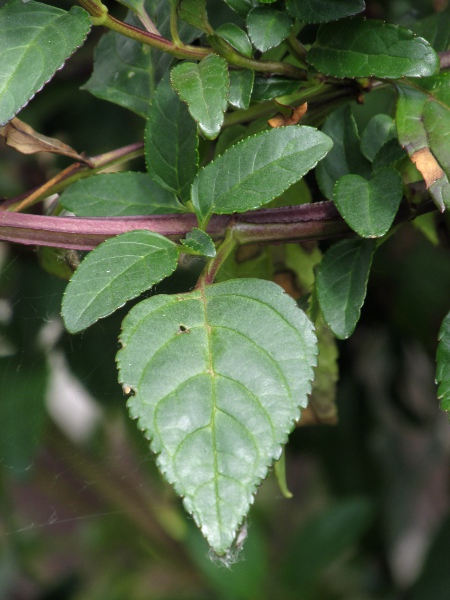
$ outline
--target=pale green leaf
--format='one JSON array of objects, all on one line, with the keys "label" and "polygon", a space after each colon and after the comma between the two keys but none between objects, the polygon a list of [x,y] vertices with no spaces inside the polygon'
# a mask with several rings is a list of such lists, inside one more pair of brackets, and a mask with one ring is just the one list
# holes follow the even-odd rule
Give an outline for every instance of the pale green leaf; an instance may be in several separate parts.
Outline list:
[{"label": "pale green leaf", "polygon": [[224,59],[214,54],[210,54],[197,64],[188,62],[177,65],[171,72],[172,85],[182,100],[187,103],[190,112],[205,137],[209,139],[215,139],[220,132],[224,118],[224,113],[227,107],[227,102],[229,83],[227,64]]},{"label": "pale green leaf", "polygon": [[161,235],[145,230],[138,230],[110,238],[88,254],[77,269],[67,287],[62,301],[62,316],[67,330],[72,333],[76,333],[90,326],[99,319],[112,313],[127,301],[137,296],[172,273],[177,266],[178,252],[176,244]]},{"label": "pale green leaf", "polygon": [[196,125],[189,113],[188,109],[171,87],[168,76],[165,76],[159,84],[153,96],[146,127],[145,136],[145,153],[148,173],[158,184],[175,193],[184,201],[190,200],[190,187],[198,169],[198,138]]},{"label": "pale green leaf", "polygon": [[255,8],[249,12],[247,19],[247,28],[253,44],[257,49],[263,52],[278,45],[288,37],[293,25],[293,21],[286,12],[284,12],[270,8],[261,7]]},{"label": "pale green leaf", "polygon": [[441,402],[441,409],[445,411],[450,411],[450,312],[442,322],[438,337],[439,342],[437,350],[436,360],[437,364],[436,376],[436,380],[438,384],[438,397]]},{"label": "pale green leaf", "polygon": [[182,212],[186,210],[177,199],[174,194],[156,184],[147,174],[135,172],[123,173],[125,172],[101,174],[76,182],[64,191],[60,197],[60,203],[68,210],[79,216],[89,217],[108,216],[124,216],[162,214]]},{"label": "pale green leaf", "polygon": [[192,201],[200,222],[205,223],[213,213],[222,214],[245,211],[257,208],[277,197],[291,185],[299,180],[327,154],[333,145],[330,138],[314,128],[303,126],[291,126],[273,129],[245,139],[229,149],[215,160],[199,171],[192,188]]},{"label": "pale green leaf", "polygon": [[366,3],[362,0],[287,0],[287,10],[292,16],[302,22],[311,23],[318,23],[334,21],[350,16],[354,15],[363,11]]},{"label": "pale green leaf", "polygon": [[369,181],[358,175],[346,175],[340,178],[336,184],[334,192],[334,201],[343,218],[352,229],[363,237],[380,237],[387,233],[393,222],[403,196],[403,186],[401,174],[392,167],[386,167],[377,171]]},{"label": "pale green leaf", "polygon": [[233,280],[198,289],[190,293],[171,296],[158,295],[140,303],[132,309],[124,321],[121,337],[122,348],[117,355],[120,382],[135,393],[129,400],[129,411],[149,438],[160,469],[182,497],[186,508],[193,516],[212,548],[220,555],[226,554],[234,540],[238,529],[248,511],[254,495],[269,466],[280,457],[283,445],[307,400],[315,363],[316,343],[311,323],[291,298],[273,283],[259,280]]},{"label": "pale green leaf", "polygon": [[216,249],[213,241],[209,235],[203,231],[197,228],[194,228],[187,234],[185,239],[180,241],[183,245],[193,250],[199,254],[204,256],[211,257],[216,257]]},{"label": "pale green leaf", "polygon": [[350,239],[338,242],[328,249],[319,267],[317,275],[317,295],[324,320],[336,336],[340,339],[346,339],[352,334],[359,319],[361,309],[366,295],[367,283],[376,242],[372,240]]},{"label": "pale green leaf", "polygon": [[323,25],[319,29],[316,41],[307,54],[307,61],[320,72],[340,78],[377,77],[397,79],[404,76],[417,77],[429,76],[438,72],[440,66],[439,57],[427,41],[405,28],[373,19],[366,19],[355,17]]},{"label": "pale green leaf", "polygon": [[31,0],[25,3],[21,0],[13,0],[0,9],[0,62],[1,66],[0,83],[0,126],[2,126],[14,117],[25,104],[52,78],[55,73],[84,41],[90,29],[91,23],[88,13],[79,7],[73,7],[69,12]]}]

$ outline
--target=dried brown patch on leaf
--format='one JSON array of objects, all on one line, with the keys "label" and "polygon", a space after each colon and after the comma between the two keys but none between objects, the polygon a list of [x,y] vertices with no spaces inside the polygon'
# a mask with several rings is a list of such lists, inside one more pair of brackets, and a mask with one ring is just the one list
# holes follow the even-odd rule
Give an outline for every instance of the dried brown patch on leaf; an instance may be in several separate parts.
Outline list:
[{"label": "dried brown patch on leaf", "polygon": [[429,149],[430,148],[424,148],[412,154],[411,159],[424,178],[427,188],[429,188],[437,181],[446,175],[443,170]]},{"label": "dried brown patch on leaf", "polygon": [[272,128],[276,128],[284,126],[294,125],[298,124],[307,111],[308,107],[307,101],[306,102],[292,109],[292,114],[289,116],[284,116],[281,112],[267,122]]}]

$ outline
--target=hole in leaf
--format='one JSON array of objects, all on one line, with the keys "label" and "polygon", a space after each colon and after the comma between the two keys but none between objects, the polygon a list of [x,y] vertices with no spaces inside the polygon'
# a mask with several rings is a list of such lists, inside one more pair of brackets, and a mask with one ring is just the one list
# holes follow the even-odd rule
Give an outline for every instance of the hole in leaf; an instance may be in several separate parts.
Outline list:
[{"label": "hole in leaf", "polygon": [[180,324],[179,327],[177,334],[177,335],[185,333],[190,333],[190,331],[188,327],[182,324]]}]

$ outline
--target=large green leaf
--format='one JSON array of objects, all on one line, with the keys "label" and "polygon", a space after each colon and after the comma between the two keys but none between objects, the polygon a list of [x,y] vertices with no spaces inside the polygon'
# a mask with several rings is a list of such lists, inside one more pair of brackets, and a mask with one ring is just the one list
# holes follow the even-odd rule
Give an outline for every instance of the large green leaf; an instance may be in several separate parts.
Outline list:
[{"label": "large green leaf", "polygon": [[425,39],[417,37],[408,29],[376,20],[355,17],[337,22],[322,25],[319,29],[316,41],[308,53],[307,58],[308,62],[321,72],[336,77],[377,77],[398,79],[404,76],[419,77],[430,76],[438,72],[440,65],[438,55]]},{"label": "large green leaf", "polygon": [[334,201],[340,213],[351,228],[363,237],[381,237],[390,229],[400,204],[403,194],[403,184],[401,174],[392,167],[386,167],[377,171],[369,181],[358,175],[346,175],[339,179],[334,189]]},{"label": "large green leaf", "polygon": [[122,347],[117,357],[121,383],[135,393],[129,400],[129,410],[149,438],[161,470],[183,498],[186,509],[191,513],[211,546],[219,556],[227,553],[251,504],[257,488],[273,461],[279,458],[286,439],[307,400],[316,358],[316,343],[312,325],[292,299],[273,283],[260,280],[232,280],[196,290],[190,293],[171,296],[159,295],[139,303],[124,320],[121,337]]},{"label": "large green leaf", "polygon": [[74,274],[66,289],[62,304],[62,315],[65,325],[69,332],[76,333],[88,327],[100,318],[105,317],[130,300],[171,274],[177,266],[178,251],[175,244],[161,235],[145,230],[140,230],[120,235],[105,241],[87,255]]},{"label": "large green leaf", "polygon": [[366,178],[370,178],[371,166],[360,150],[360,142],[357,127],[349,105],[345,105],[330,114],[321,130],[333,140],[333,147],[324,160],[320,162],[316,170],[316,176],[321,191],[329,200],[333,200],[335,183],[341,177],[348,174],[356,174]]},{"label": "large green leaf", "polygon": [[148,174],[160,185],[176,193],[184,202],[190,199],[190,187],[198,169],[198,138],[196,125],[190,115],[187,107],[179,98],[170,85],[169,77],[165,76],[161,81],[153,96],[148,118],[145,135],[145,151]]},{"label": "large green leaf", "polygon": [[33,1],[13,0],[0,9],[0,62],[1,66],[0,87],[0,127],[9,121],[62,66],[67,58],[83,43],[90,29],[91,23],[88,13],[79,7],[74,7],[68,12],[55,7]]},{"label": "large green leaf", "polygon": [[127,173],[107,173],[94,176],[77,182],[64,191],[60,198],[61,205],[78,216],[92,217],[103,216],[124,216],[162,214],[181,212],[186,210],[179,202],[173,193],[162,188],[153,181],[147,174],[135,172]]},{"label": "large green leaf", "polygon": [[257,49],[263,52],[280,44],[283,40],[287,38],[292,28],[293,22],[287,13],[270,8],[260,7],[250,11],[247,18],[247,28],[253,44]]},{"label": "large green leaf", "polygon": [[396,122],[399,141],[423,176],[427,186],[436,204],[442,211],[450,206],[450,105],[450,73],[444,72],[438,76],[414,81],[407,81],[396,84],[398,95]]},{"label": "large green leaf", "polygon": [[438,337],[439,342],[437,350],[436,363],[437,361],[436,379],[438,386],[438,396],[441,402],[441,408],[445,411],[450,411],[450,312],[442,322]]},{"label": "large green leaf", "polygon": [[362,306],[365,298],[368,278],[375,246],[374,240],[351,239],[338,242],[328,249],[319,267],[317,275],[317,294],[321,310],[325,321],[336,336],[341,339],[346,339],[352,334],[359,319]]},{"label": "large green leaf", "polygon": [[205,137],[209,139],[215,139],[220,132],[224,118],[224,113],[227,107],[227,102],[229,82],[226,60],[212,53],[197,63],[186,62],[178,65],[171,71],[171,78],[172,84],[182,100],[187,103],[190,112]]},{"label": "large green leaf", "polygon": [[295,18],[307,23],[318,23],[334,21],[346,17],[351,16],[363,11],[365,7],[365,0],[287,0],[287,8],[289,13]]},{"label": "large green leaf", "polygon": [[301,178],[311,169],[328,153],[332,146],[332,141],[328,136],[313,128],[304,126],[291,126],[269,130],[246,139],[232,147],[200,171],[195,180],[192,189],[192,201],[200,222],[205,224],[213,213],[222,214],[247,211],[268,203]]}]

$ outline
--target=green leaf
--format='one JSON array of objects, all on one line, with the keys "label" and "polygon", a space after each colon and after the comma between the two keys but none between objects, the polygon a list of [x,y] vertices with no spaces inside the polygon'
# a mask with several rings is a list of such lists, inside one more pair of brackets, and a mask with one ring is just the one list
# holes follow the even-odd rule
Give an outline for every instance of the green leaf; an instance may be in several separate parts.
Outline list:
[{"label": "green leaf", "polygon": [[232,71],[229,72],[230,82],[229,98],[228,99],[229,103],[236,108],[241,109],[245,109],[249,107],[253,87],[254,77],[254,71],[243,69],[244,70]]},{"label": "green leaf", "polygon": [[214,33],[222,38],[236,50],[244,56],[251,57],[253,52],[251,43],[246,33],[238,26],[232,23],[226,23],[217,28]]},{"label": "green leaf", "polygon": [[412,81],[396,84],[398,95],[396,118],[396,122],[399,141],[423,176],[427,186],[436,204],[442,211],[450,206],[450,160],[449,143],[450,121],[450,73],[444,72],[437,76],[417,81]]},{"label": "green leaf", "polygon": [[256,0],[225,0],[226,4],[233,10],[242,17],[246,19],[248,12],[258,4]]},{"label": "green leaf", "polygon": [[325,122],[322,131],[332,139],[334,144],[332,150],[318,166],[316,170],[317,181],[322,192],[329,200],[333,200],[335,183],[341,177],[348,174],[357,174],[368,179],[371,174],[371,165],[360,151],[360,142],[357,127],[349,105],[345,105],[332,113]]},{"label": "green leaf", "polygon": [[198,169],[198,141],[197,128],[185,104],[181,102],[179,98],[170,85],[169,77],[165,76],[159,84],[153,96],[146,127],[145,136],[145,151],[148,174],[161,186],[174,192],[184,201],[190,200],[190,187]]},{"label": "green leaf", "polygon": [[372,168],[374,173],[383,168],[389,166],[394,165],[407,156],[403,148],[399,145],[397,137],[391,139],[380,148],[373,161]]},{"label": "green leaf", "polygon": [[366,3],[362,0],[287,0],[287,9],[291,16],[303,22],[310,23],[320,23],[334,21],[346,17],[351,16],[363,11]]},{"label": "green leaf", "polygon": [[408,29],[373,19],[365,20],[359,16],[334,23],[322,25],[319,29],[316,41],[307,54],[307,61],[320,72],[339,78],[373,77],[371,76],[396,79],[404,76],[423,77],[432,75],[439,71],[440,64],[438,55],[424,39],[417,37]]},{"label": "green leaf", "polygon": [[76,333],[88,327],[99,319],[112,313],[127,301],[137,296],[172,273],[177,266],[178,252],[175,244],[161,235],[145,230],[138,230],[109,239],[88,254],[77,269],[66,289],[62,304],[62,316],[67,330],[72,333]]},{"label": "green leaf", "polygon": [[270,77],[266,78],[262,77],[255,77],[252,95],[252,100],[257,102],[269,100],[277,97],[294,93],[299,89],[299,82],[297,81],[275,77]]},{"label": "green leaf", "polygon": [[210,31],[206,7],[206,0],[178,0],[177,13],[180,19],[197,28],[203,31]]},{"label": "green leaf", "polygon": [[436,359],[437,365],[436,376],[436,380],[438,384],[438,397],[441,402],[441,409],[445,411],[450,411],[450,312],[443,321],[438,336],[439,343],[438,345]]},{"label": "green leaf", "polygon": [[77,182],[64,191],[60,197],[60,203],[68,210],[79,216],[89,217],[106,216],[124,216],[162,214],[182,212],[186,210],[178,201],[174,195],[153,182],[149,176],[143,173],[133,172],[125,173],[121,172],[100,174]]},{"label": "green leaf", "polygon": [[279,458],[286,439],[307,400],[315,362],[316,344],[311,323],[291,298],[272,282],[252,279],[228,281],[174,296],[157,295],[136,305],[124,320],[121,337],[122,347],[117,357],[121,383],[135,391],[128,401],[130,412],[151,441],[151,449],[158,454],[157,462],[162,472],[183,498],[186,509],[191,513],[214,551],[221,556],[227,553],[252,502],[254,493],[273,461]]},{"label": "green leaf", "polygon": [[330,138],[314,128],[303,126],[290,126],[270,130],[245,139],[229,149],[215,160],[199,171],[192,188],[192,201],[200,222],[205,224],[213,213],[226,214],[251,210],[268,203],[301,178],[311,169],[328,153],[332,146]]},{"label": "green leaf", "polygon": [[338,339],[346,339],[352,334],[359,319],[361,309],[365,298],[368,278],[376,242],[369,240],[350,239],[338,242],[328,249],[319,267],[317,275],[317,293],[320,306],[325,321]]},{"label": "green leaf", "polygon": [[390,229],[400,204],[403,194],[403,184],[401,174],[392,167],[386,167],[379,170],[369,181],[358,175],[346,175],[339,179],[334,189],[334,201],[340,213],[350,227],[362,237],[381,237]]},{"label": "green leaf", "polygon": [[2,74],[0,80],[0,126],[2,126],[14,117],[25,104],[52,78],[56,71],[62,67],[65,61],[84,41],[90,29],[91,23],[88,13],[79,7],[74,7],[68,12],[55,7],[33,1],[13,0],[0,9],[0,63],[2,67]]},{"label": "green leaf", "polygon": [[253,44],[257,49],[263,52],[273,47],[277,46],[288,37],[292,28],[293,22],[287,13],[270,8],[255,8],[249,12],[247,19],[247,28]]},{"label": "green leaf", "polygon": [[203,135],[208,139],[215,139],[220,132],[224,118],[224,113],[227,107],[227,102],[229,83],[227,64],[225,60],[214,53],[201,60],[198,64],[187,62],[178,65],[171,71],[171,78],[172,84],[182,100],[187,103],[191,115],[198,124]]},{"label": "green leaf", "polygon": [[417,35],[426,39],[437,52],[446,51],[450,44],[450,5],[445,10],[441,11],[423,19],[415,22],[410,25],[411,30]]},{"label": "green leaf", "polygon": [[391,117],[385,114],[378,114],[371,118],[363,132],[361,138],[361,150],[365,157],[372,162],[374,161],[375,157],[382,146],[391,139],[396,137],[395,123]]},{"label": "green leaf", "polygon": [[192,231],[187,234],[185,239],[180,241],[183,245],[197,252],[198,254],[209,257],[216,257],[216,249],[213,241],[209,235],[203,231],[195,227]]}]

